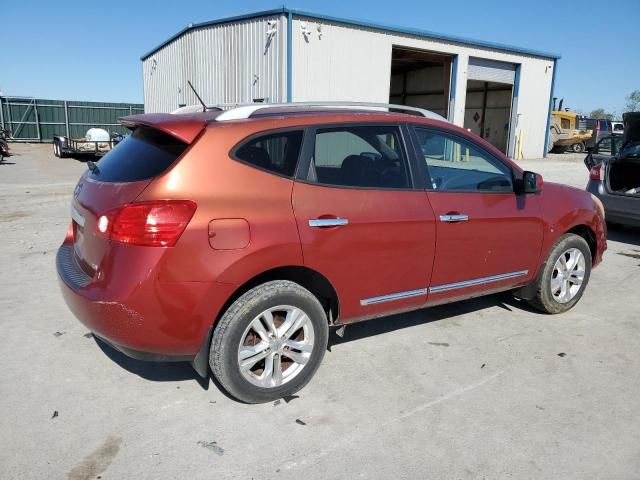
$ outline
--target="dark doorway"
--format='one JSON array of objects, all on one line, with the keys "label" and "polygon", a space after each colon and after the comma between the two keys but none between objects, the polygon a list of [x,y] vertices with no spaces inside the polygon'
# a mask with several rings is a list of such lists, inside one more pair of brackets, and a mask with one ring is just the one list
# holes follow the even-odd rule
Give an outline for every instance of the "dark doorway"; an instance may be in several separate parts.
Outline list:
[{"label": "dark doorway", "polygon": [[428,109],[443,116],[448,118],[451,78],[451,69],[452,59],[451,55],[445,55],[432,52],[402,47],[392,47],[390,91],[389,103],[398,104]]}]

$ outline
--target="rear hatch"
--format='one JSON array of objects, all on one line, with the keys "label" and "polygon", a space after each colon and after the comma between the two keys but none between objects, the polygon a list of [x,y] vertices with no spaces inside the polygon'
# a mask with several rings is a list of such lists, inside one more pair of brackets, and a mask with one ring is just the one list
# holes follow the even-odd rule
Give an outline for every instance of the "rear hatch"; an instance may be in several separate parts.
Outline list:
[{"label": "rear hatch", "polygon": [[164,172],[184,154],[190,142],[194,140],[205,124],[199,125],[198,132],[192,131],[193,135],[175,135],[156,126],[147,125],[131,120],[127,125],[133,132],[86,172],[81,178],[75,189],[71,207],[74,248],[75,255],[80,265],[89,276],[93,277],[109,247],[109,240],[98,233],[98,219],[106,213],[134,201],[152,181],[156,177]]},{"label": "rear hatch", "polygon": [[623,115],[624,121],[624,132],[622,142],[622,146],[617,156],[611,160],[607,172],[607,187],[610,192],[623,195],[640,196],[640,112],[631,112]]}]

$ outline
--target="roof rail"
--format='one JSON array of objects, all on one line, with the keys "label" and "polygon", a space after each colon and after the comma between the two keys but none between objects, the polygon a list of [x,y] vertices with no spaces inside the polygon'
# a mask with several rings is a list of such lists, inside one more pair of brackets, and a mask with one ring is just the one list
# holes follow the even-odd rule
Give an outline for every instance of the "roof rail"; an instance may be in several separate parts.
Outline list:
[{"label": "roof rail", "polygon": [[[249,118],[255,113],[263,109],[288,107],[301,108],[313,107],[381,111],[393,111],[406,112],[421,115],[422,117],[448,122],[449,121],[440,115],[425,109],[403,105],[367,102],[322,101],[310,101],[306,102],[274,103],[221,104],[215,105],[207,105],[207,110],[226,110],[215,118],[216,121],[227,121],[245,119]],[[172,114],[179,114],[192,113],[202,111],[202,106],[198,105],[190,105],[173,110]]]},{"label": "roof rail", "polygon": [[331,108],[337,108],[380,111],[396,111],[414,113],[424,117],[443,121],[447,121],[444,117],[431,111],[415,107],[403,105],[366,102],[323,101],[310,101],[308,102],[297,102],[273,104],[264,103],[239,105],[232,109],[228,110],[216,117],[216,121],[226,121],[250,118],[252,114],[263,109],[283,107],[288,107],[303,108],[308,107]]}]

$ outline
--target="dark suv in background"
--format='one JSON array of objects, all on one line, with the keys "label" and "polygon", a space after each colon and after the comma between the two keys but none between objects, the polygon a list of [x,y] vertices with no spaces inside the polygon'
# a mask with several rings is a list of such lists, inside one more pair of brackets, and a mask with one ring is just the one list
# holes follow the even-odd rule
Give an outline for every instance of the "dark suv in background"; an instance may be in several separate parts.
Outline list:
[{"label": "dark suv in background", "polygon": [[585,118],[586,119],[581,119],[579,125],[581,130],[590,130],[593,132],[592,137],[584,142],[586,148],[594,148],[599,141],[604,138],[613,134],[613,126],[610,120],[601,119]]}]

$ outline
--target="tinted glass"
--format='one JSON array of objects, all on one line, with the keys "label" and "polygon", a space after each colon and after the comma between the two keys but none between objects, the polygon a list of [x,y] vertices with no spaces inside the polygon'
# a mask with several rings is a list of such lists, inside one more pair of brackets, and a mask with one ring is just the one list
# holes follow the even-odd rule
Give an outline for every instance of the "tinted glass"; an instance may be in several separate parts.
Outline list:
[{"label": "tinted glass", "polygon": [[381,126],[373,125],[322,129],[317,131],[315,139],[315,149],[308,176],[309,181],[325,184],[352,187],[379,188],[408,188],[409,184],[405,157],[399,128],[394,126]]},{"label": "tinted glass", "polygon": [[263,135],[255,138],[244,144],[236,150],[235,157],[240,160],[260,168],[282,175],[290,177],[294,175],[299,155],[303,133],[302,131],[289,131]]},{"label": "tinted glass", "polygon": [[510,168],[472,143],[458,137],[439,131],[416,128],[418,143],[430,176],[431,185],[434,190],[449,191],[468,191],[509,192],[513,191],[512,173]]},{"label": "tinted glass", "polygon": [[159,175],[175,162],[178,157],[185,151],[188,145],[173,137],[151,128],[145,127],[137,127],[131,135],[127,137],[97,162],[98,172],[91,172],[90,176],[95,179],[106,182],[133,182],[148,179]]},{"label": "tinted glass", "polygon": [[612,153],[612,141],[611,137],[606,137],[601,140],[597,143],[596,153],[600,154],[611,155]]}]

